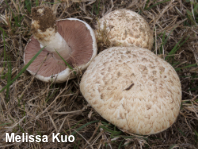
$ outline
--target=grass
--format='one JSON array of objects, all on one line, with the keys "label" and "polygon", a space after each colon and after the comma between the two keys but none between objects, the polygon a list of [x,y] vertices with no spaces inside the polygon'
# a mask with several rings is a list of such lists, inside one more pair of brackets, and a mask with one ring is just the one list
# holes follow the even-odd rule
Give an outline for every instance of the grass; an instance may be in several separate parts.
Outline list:
[{"label": "grass", "polygon": [[[26,70],[29,66],[36,58],[42,51],[45,47],[41,48],[33,58],[27,63],[17,75],[12,81],[10,77],[11,75],[11,73],[10,66],[11,68],[10,63],[8,66],[8,79],[7,84],[4,88],[0,90],[0,93],[6,89],[6,88],[9,89],[10,85],[19,78],[24,71],[26,71]],[[9,61],[7,62],[9,63]]]},{"label": "grass", "polygon": [[[182,37],[178,42],[169,53],[167,56],[170,56],[176,53],[183,44],[188,40],[189,36],[181,43],[182,39]],[[166,56],[166,60],[169,60],[171,58],[167,57]]]},{"label": "grass", "polygon": [[101,0],[100,0],[95,3],[93,5],[92,9],[92,13],[94,13],[97,17],[99,14],[100,7],[101,3]]},{"label": "grass", "polygon": [[[166,32],[163,33],[161,47],[160,45],[159,51],[160,49],[159,54],[163,54],[163,47],[166,45],[171,33],[172,33],[173,29],[168,35],[166,38]],[[169,54],[170,54],[170,53],[169,52]]]},{"label": "grass", "polygon": [[[112,148],[121,149],[126,148],[159,149],[187,148],[194,149],[198,148],[198,72],[193,70],[198,65],[195,59],[196,49],[198,48],[197,39],[198,7],[197,0],[192,1],[190,0],[174,1],[166,0],[120,1],[122,0],[113,1],[113,4],[106,0],[97,0],[91,4],[90,1],[82,1],[76,2],[72,1],[50,1],[44,2],[40,0],[33,1],[29,0],[3,0],[0,5],[0,10],[1,14],[0,19],[0,112],[0,148],[73,148],[77,149],[86,148]],[[152,51],[157,53],[174,67],[180,78],[182,86],[182,107],[178,118],[172,127],[161,133],[149,136],[131,135],[124,133],[115,126],[109,123],[90,107],[81,94],[79,88],[79,83],[81,78],[81,74],[76,74],[77,78],[73,79],[61,84],[44,83],[31,76],[26,70],[42,49],[37,54],[25,67],[23,61],[24,49],[30,37],[31,8],[42,4],[51,7],[54,5],[60,4],[57,9],[56,17],[62,19],[69,17],[75,17],[85,21],[94,28],[98,20],[106,12],[112,8],[112,10],[127,8],[140,13],[149,23],[150,27],[154,30],[155,42]],[[6,132],[13,132],[17,134],[26,133],[37,135],[38,134],[51,136],[52,133],[60,133],[66,135],[74,134],[75,138],[75,143],[55,143],[51,142],[45,143],[43,142],[39,143],[35,142],[31,143],[21,142],[17,144],[9,144],[4,141]],[[107,33],[102,33],[102,40],[98,44],[99,52],[109,47],[109,41],[105,38]],[[183,23],[176,24],[181,21]]]},{"label": "grass", "polygon": [[93,123],[99,122],[97,121],[92,121],[90,122],[89,122],[76,129],[76,130],[71,133],[71,135],[75,135],[76,133],[76,131],[80,131],[81,130],[87,126]]},{"label": "grass", "polygon": [[172,0],[165,0],[158,2],[156,2],[157,0],[152,1],[155,3],[153,4],[152,5],[148,7],[148,2],[149,4],[150,0],[147,0],[146,5],[144,9],[144,10],[148,10],[152,9],[152,8],[164,3],[171,1]]},{"label": "grass", "polygon": [[187,9],[186,11],[187,13],[186,17],[188,18],[189,22],[185,22],[185,25],[191,26],[192,25],[196,25],[197,27],[198,19],[198,4],[197,0],[192,1],[188,1],[188,0],[185,2],[190,3],[191,7],[191,9]]},{"label": "grass", "polygon": [[63,57],[56,51],[56,52],[58,55],[69,69],[73,71],[76,76],[76,70],[75,72],[73,68],[70,64],[69,66],[69,62],[68,64]]},{"label": "grass", "polygon": [[[24,10],[25,9],[27,9],[28,12],[31,13],[32,2],[29,0],[25,0]],[[37,7],[39,5],[38,3]]]}]

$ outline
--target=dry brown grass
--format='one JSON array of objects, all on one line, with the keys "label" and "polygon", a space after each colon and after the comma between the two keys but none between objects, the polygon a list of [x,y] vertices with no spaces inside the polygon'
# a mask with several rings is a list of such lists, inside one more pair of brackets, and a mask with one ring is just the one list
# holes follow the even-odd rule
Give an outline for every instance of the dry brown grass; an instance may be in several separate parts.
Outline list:
[{"label": "dry brown grass", "polygon": [[[158,149],[177,148],[194,149],[198,148],[198,69],[196,65],[192,67],[184,67],[198,63],[198,29],[196,21],[198,15],[192,11],[193,7],[188,0],[170,0],[165,2],[161,0],[152,1],[142,0],[109,0],[98,0],[94,1],[90,0],[64,0],[60,3],[59,1],[51,1],[51,3],[46,3],[42,0],[38,3],[52,7],[58,18],[76,17],[87,22],[94,28],[98,18],[100,18],[106,13],[116,9],[125,8],[138,12],[148,21],[150,26],[154,31],[155,42],[152,51],[164,58],[174,47],[180,40],[184,41],[189,36],[188,40],[178,48],[177,52],[171,56],[170,63],[176,68],[181,80],[183,93],[181,112],[176,122],[172,127],[165,131],[156,135],[146,136],[133,136],[123,133],[103,119],[90,107],[82,96],[79,89],[80,75],[76,78],[61,84],[52,84],[42,82],[36,79],[27,72],[24,73],[11,85],[8,93],[4,92],[0,93],[0,148],[75,148],[110,148],[114,149],[121,148],[145,148]],[[0,89],[5,86],[9,75],[5,76],[8,71],[8,59],[4,59],[4,47],[8,58],[9,57],[12,68],[11,76],[12,80],[24,66],[23,59],[24,48],[31,34],[30,29],[31,16],[25,4],[28,0],[0,0],[0,31],[1,35],[0,40]],[[49,139],[49,143],[5,143],[5,132],[18,134],[25,133],[33,134],[48,135]],[[74,143],[57,143],[50,142],[52,133],[57,133],[59,132],[65,135],[75,134],[76,139]],[[104,39],[104,42],[99,44],[99,52],[103,50],[109,46],[107,40]],[[3,38],[2,28],[7,36]],[[36,2],[32,2],[31,7],[36,6]],[[164,39],[163,37],[167,38],[167,42],[163,45]],[[195,0],[191,0],[191,2],[198,2]],[[160,2],[163,2],[157,5],[153,5]]]}]

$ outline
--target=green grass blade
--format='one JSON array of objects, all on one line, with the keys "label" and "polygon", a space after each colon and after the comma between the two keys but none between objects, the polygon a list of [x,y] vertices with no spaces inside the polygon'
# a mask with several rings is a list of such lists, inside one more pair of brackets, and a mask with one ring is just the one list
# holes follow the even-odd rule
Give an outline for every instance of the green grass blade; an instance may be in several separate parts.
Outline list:
[{"label": "green grass blade", "polygon": [[[6,50],[5,37],[5,33],[3,29],[3,37],[4,51],[4,61],[6,61]],[[5,62],[3,62],[3,68],[5,68]],[[3,76],[3,71],[2,73],[2,78]]]},{"label": "green grass blade", "polygon": [[[11,61],[10,63],[10,59],[8,56],[7,61],[8,72],[7,79],[8,84],[11,80],[12,70]],[[6,98],[8,101],[9,97],[9,87],[8,85],[6,92]]]},{"label": "green grass blade", "polygon": [[169,53],[166,57],[165,60],[169,60],[170,57],[168,56],[175,54],[180,47],[188,40],[189,36],[180,44],[180,42],[181,42],[183,38],[182,37],[179,41]]},{"label": "green grass blade", "polygon": [[177,71],[185,68],[187,68],[197,66],[196,62],[195,64],[192,64],[179,68],[174,69]]},{"label": "green grass blade", "polygon": [[164,31],[162,39],[162,43],[160,47],[160,53],[158,54],[163,54],[163,46],[167,43],[168,37],[171,35],[169,34],[166,39],[165,38],[165,34],[166,36],[165,32],[166,31]]},{"label": "green grass blade", "polygon": [[124,144],[124,140],[123,139],[119,145],[118,149],[121,149]]},{"label": "green grass blade", "polygon": [[114,137],[115,136],[122,134],[122,132],[120,131],[116,131],[109,129],[108,128],[104,126],[100,126],[100,128],[102,128],[107,131],[111,133]]},{"label": "green grass blade", "polygon": [[197,91],[198,89],[198,87],[193,87],[195,88],[191,88],[186,91]]},{"label": "green grass blade", "polygon": [[176,145],[178,144],[172,144],[174,145],[171,145],[169,149],[173,149],[178,146]]},{"label": "green grass blade", "polygon": [[69,69],[73,70],[73,69],[63,58],[55,49],[56,52],[59,56],[69,68]]},{"label": "green grass blade", "polygon": [[0,124],[0,128],[1,127],[12,123],[2,123],[4,124]]},{"label": "green grass blade", "polygon": [[166,2],[170,1],[172,0],[165,0],[160,2],[159,2],[145,9],[145,10],[149,10],[158,5]]},{"label": "green grass blade", "polygon": [[80,144],[80,140],[79,139],[77,144],[75,144],[74,149],[78,149],[78,148]]},{"label": "green grass blade", "polygon": [[174,67],[179,64],[180,64],[180,62],[176,62],[171,65]]},{"label": "green grass blade", "polygon": [[177,128],[177,129],[181,135],[185,137],[186,135],[185,134],[181,129]]},{"label": "green grass blade", "polygon": [[30,0],[25,0],[25,8],[29,11],[27,12],[31,13],[31,6],[32,8],[31,4],[32,5]]},{"label": "green grass blade", "polygon": [[59,89],[55,89],[53,94],[52,92],[50,96],[50,93],[49,93],[47,98],[46,99],[46,103],[56,94]]},{"label": "green grass blade", "polygon": [[[68,67],[69,69],[73,70],[72,66],[69,65],[58,52],[55,50],[56,52],[59,56],[64,62]],[[75,70],[74,73],[75,74],[76,74]]]},{"label": "green grass blade", "polygon": [[194,8],[193,10],[195,14],[196,13],[198,12],[198,3],[197,3]]},{"label": "green grass blade", "polygon": [[165,31],[163,34],[161,47],[160,45],[160,51],[161,53],[159,54],[162,54],[162,48],[165,44],[166,45],[167,42],[171,34],[175,28],[173,28],[168,35],[166,39],[165,38],[165,34],[166,36]]},{"label": "green grass blade", "polygon": [[194,130],[195,134],[195,138],[197,144],[198,141],[198,134],[196,130]]},{"label": "green grass blade", "polygon": [[146,3],[144,10],[146,10],[150,1],[151,0],[147,0]]},{"label": "green grass blade", "polygon": [[66,132],[70,130],[71,129],[75,128],[78,124],[84,120],[86,119],[81,119],[83,120],[78,121],[78,123],[77,123],[69,129],[64,132]]},{"label": "green grass blade", "polygon": [[8,82],[6,86],[1,90],[0,89],[0,93],[10,86],[13,82],[19,78],[19,77],[29,66],[36,58],[42,51],[45,47],[44,47],[40,49],[32,59],[28,62],[18,74],[12,81]]},{"label": "green grass blade", "polygon": [[99,0],[98,5],[96,12],[96,15],[100,14],[99,13],[100,5],[100,0]]},{"label": "green grass blade", "polygon": [[35,4],[36,2],[36,6],[39,6],[39,0],[36,0]]},{"label": "green grass blade", "polygon": [[197,23],[195,22],[196,20],[195,21],[192,13],[192,12],[188,10],[186,10],[187,17],[188,19],[191,23],[191,25],[195,25]]},{"label": "green grass blade", "polygon": [[42,4],[57,4],[62,2],[59,0],[56,2],[42,2]]},{"label": "green grass blade", "polygon": [[3,33],[3,37],[6,37],[4,36],[8,37],[6,33],[3,28],[0,27],[0,29]]},{"label": "green grass blade", "polygon": [[101,1],[99,0],[99,2],[94,3],[92,9],[92,14],[95,13],[96,15],[97,16],[98,16],[100,7],[101,3],[100,5]]},{"label": "green grass blade", "polygon": [[25,133],[24,129],[18,124],[19,129],[23,132],[21,133]]},{"label": "green grass blade", "polygon": [[76,130],[76,131],[75,131],[73,131],[71,135],[77,134],[76,133],[77,130],[78,132],[79,131],[85,127],[93,123],[99,122],[99,120],[95,120],[97,121],[93,121],[89,122],[78,128]]}]

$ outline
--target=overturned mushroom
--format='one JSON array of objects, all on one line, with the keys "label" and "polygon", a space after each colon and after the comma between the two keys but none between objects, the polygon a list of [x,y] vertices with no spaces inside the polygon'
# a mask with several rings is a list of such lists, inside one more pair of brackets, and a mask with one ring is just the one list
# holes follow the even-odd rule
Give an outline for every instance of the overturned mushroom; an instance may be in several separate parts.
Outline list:
[{"label": "overturned mushroom", "polygon": [[155,134],[167,129],[175,122],[180,110],[181,100],[182,94],[180,80],[173,67],[168,63],[154,54],[150,51],[146,49],[135,47],[112,47],[101,52],[90,64],[83,76],[80,85],[80,90],[87,101],[103,118],[112,123],[125,132],[132,134],[137,134],[146,135]]},{"label": "overturned mushroom", "polygon": [[135,12],[125,9],[118,9],[107,14],[98,21],[96,28],[96,33],[98,42],[102,41],[107,38],[107,41],[109,41],[111,46],[122,46],[126,47],[131,46],[135,46],[148,49],[151,50],[153,45],[153,33],[149,26],[149,25],[144,18]]},{"label": "overturned mushroom", "polygon": [[43,47],[45,47],[43,51],[40,54],[27,69],[32,75],[41,80],[46,82],[53,81],[57,83],[63,82],[68,79],[72,77],[72,71],[65,62],[65,61],[77,71],[85,69],[89,64],[92,59],[96,56],[97,51],[97,47],[94,33],[91,27],[85,22],[74,18],[70,18],[56,21],[55,17],[51,9],[47,7],[37,7],[32,9],[32,22],[31,27],[33,35],[30,40],[25,49],[24,58],[24,63],[27,64],[38,51]]}]

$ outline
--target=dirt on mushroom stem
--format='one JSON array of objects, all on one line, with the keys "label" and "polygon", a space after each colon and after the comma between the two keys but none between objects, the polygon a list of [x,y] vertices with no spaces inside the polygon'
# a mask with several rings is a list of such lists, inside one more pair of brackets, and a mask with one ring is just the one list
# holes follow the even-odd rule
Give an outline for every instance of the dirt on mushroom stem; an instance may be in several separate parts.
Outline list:
[{"label": "dirt on mushroom stem", "polygon": [[58,52],[62,57],[67,58],[70,56],[71,52],[72,51],[70,47],[66,42],[62,36],[57,32],[56,19],[54,14],[53,13],[52,9],[48,7],[40,6],[41,7],[36,7],[32,8],[32,17],[31,30],[34,37],[36,39],[39,41],[41,49],[43,46],[49,52],[53,53],[53,54],[57,59],[61,59],[60,56],[58,56],[56,52]]},{"label": "dirt on mushroom stem", "polygon": [[[53,11],[50,8],[41,6],[40,7],[36,7],[32,8],[32,20],[38,21],[39,23],[39,29],[43,32],[47,31],[46,30],[46,29],[51,28],[55,28],[56,33],[57,31],[56,25],[55,23],[56,19],[54,13],[53,15]],[[33,35],[36,31],[37,33],[37,29],[33,28],[31,28]],[[40,13],[38,10],[41,9],[43,12]]]}]

